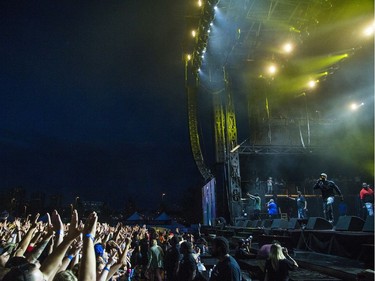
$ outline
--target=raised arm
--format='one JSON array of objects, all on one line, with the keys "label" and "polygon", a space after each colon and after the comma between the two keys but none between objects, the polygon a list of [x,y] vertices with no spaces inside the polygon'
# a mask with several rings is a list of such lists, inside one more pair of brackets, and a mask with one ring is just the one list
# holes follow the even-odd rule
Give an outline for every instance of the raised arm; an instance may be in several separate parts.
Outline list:
[{"label": "raised arm", "polygon": [[35,248],[31,253],[26,256],[28,261],[31,263],[35,263],[42,253],[53,236],[54,232],[53,233],[52,225],[49,224],[47,233],[44,235],[43,239]]},{"label": "raised arm", "polygon": [[117,261],[117,256],[116,258],[117,252],[115,252],[109,259],[101,273],[99,277],[98,281],[105,281],[109,279],[110,277],[108,276],[110,272],[111,268]]},{"label": "raised arm", "polygon": [[65,271],[69,265],[70,264],[72,263],[73,265],[78,262],[77,258],[76,258],[82,247],[83,243],[81,240],[76,239],[72,246],[68,251],[65,257],[63,258],[62,263],[60,267],[57,272]]},{"label": "raised arm", "polygon": [[96,280],[96,263],[94,246],[94,242],[96,231],[96,227],[98,218],[96,213],[92,212],[86,220],[83,232],[83,240],[82,257],[79,272],[79,276],[78,281],[89,281]]},{"label": "raised arm", "polygon": [[54,248],[55,248],[63,241],[64,235],[64,226],[63,224],[60,216],[56,210],[55,209],[52,213],[51,221],[53,226],[53,230],[55,231],[55,235]]},{"label": "raised arm", "polygon": [[121,255],[119,260],[111,267],[108,275],[106,280],[109,280],[122,266],[127,265],[127,255],[131,244],[131,240],[130,238],[126,238],[125,241],[125,248]]},{"label": "raised arm", "polygon": [[256,197],[248,192],[248,193],[245,194],[251,199],[255,200],[256,198]]},{"label": "raised arm", "polygon": [[26,234],[21,241],[19,246],[14,255],[15,256],[23,256],[32,238],[37,227],[37,222],[40,215],[39,213],[35,216],[34,220]]},{"label": "raised arm", "polygon": [[80,235],[81,231],[79,227],[78,220],[78,214],[75,209],[72,214],[71,221],[69,228],[68,234],[64,238],[60,245],[57,246],[53,251],[45,260],[42,264],[40,268],[47,280],[52,277],[61,265],[63,258],[67,251],[70,246],[76,238]]}]

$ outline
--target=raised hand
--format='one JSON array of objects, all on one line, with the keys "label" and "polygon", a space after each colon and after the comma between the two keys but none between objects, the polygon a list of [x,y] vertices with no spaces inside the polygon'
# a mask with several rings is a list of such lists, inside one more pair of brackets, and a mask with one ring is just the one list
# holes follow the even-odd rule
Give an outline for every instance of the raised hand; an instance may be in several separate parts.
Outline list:
[{"label": "raised hand", "polygon": [[69,240],[73,240],[77,238],[77,236],[79,236],[82,230],[79,222],[77,210],[73,210],[71,218],[71,222],[69,228],[67,236]]},{"label": "raised hand", "polygon": [[95,237],[96,231],[97,222],[98,218],[96,212],[92,212],[87,219],[85,223],[83,231],[84,235],[88,235],[89,234],[93,237]]}]

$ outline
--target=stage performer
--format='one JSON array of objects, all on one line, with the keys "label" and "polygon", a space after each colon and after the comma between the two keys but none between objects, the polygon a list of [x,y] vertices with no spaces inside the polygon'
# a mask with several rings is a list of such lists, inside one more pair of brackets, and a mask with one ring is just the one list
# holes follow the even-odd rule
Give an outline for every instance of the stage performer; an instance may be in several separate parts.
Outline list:
[{"label": "stage performer", "polygon": [[249,193],[247,193],[247,197],[248,195],[250,199],[254,200],[253,213],[253,219],[256,220],[260,220],[261,204],[261,199],[258,193],[256,193],[253,195]]},{"label": "stage performer", "polygon": [[267,188],[267,192],[268,194],[272,194],[273,192],[273,181],[272,177],[269,177],[266,182]]},{"label": "stage performer", "polygon": [[275,204],[274,199],[270,199],[269,202],[266,203],[266,205],[268,209],[268,213],[270,218],[275,218],[277,217],[279,212],[278,211],[278,207],[276,203]]},{"label": "stage performer", "polygon": [[367,183],[363,183],[362,186],[362,188],[359,195],[360,195],[360,199],[363,207],[367,209],[367,213],[369,216],[373,216],[374,214],[373,208],[374,200],[374,192],[369,186]]},{"label": "stage performer", "polygon": [[298,196],[296,197],[298,198],[288,197],[288,198],[296,201],[297,207],[297,211],[298,219],[302,219],[306,218],[307,204],[307,202],[305,198],[302,194],[301,191],[297,191]]},{"label": "stage performer", "polygon": [[327,174],[325,173],[321,173],[320,177],[317,181],[313,188],[315,189],[313,190],[320,189],[322,195],[323,203],[323,211],[325,219],[332,223],[334,222],[333,205],[334,201],[335,191],[341,197],[341,201],[343,201],[343,196],[339,188],[333,181],[327,180]]}]

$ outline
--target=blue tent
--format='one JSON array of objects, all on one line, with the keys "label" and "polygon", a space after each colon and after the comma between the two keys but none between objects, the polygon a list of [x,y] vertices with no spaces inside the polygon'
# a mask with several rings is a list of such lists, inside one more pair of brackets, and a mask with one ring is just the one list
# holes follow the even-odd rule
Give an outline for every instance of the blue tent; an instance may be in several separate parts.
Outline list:
[{"label": "blue tent", "polygon": [[172,219],[164,212],[162,213],[158,216],[158,217],[153,220],[157,221],[169,221]]},{"label": "blue tent", "polygon": [[138,212],[134,212],[130,217],[125,220],[128,221],[139,221],[143,220],[142,214],[141,216]]}]

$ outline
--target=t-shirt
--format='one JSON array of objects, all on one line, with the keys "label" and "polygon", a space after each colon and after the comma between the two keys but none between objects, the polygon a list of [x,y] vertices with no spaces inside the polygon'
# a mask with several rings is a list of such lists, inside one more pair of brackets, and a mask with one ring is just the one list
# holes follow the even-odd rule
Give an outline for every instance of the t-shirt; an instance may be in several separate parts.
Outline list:
[{"label": "t-shirt", "polygon": [[164,259],[164,267],[166,271],[173,272],[177,263],[178,263],[180,259],[180,255],[179,250],[177,247],[170,247],[166,252]]},{"label": "t-shirt", "polygon": [[178,274],[178,276],[177,276],[179,281],[185,281],[192,280],[188,278],[190,277],[193,272],[197,270],[197,265],[196,260],[195,260],[193,255],[191,254],[186,254],[188,255],[184,255],[180,262]]},{"label": "t-shirt", "polygon": [[277,270],[275,271],[272,266],[271,261],[270,259],[266,259],[265,269],[268,274],[268,280],[277,281],[288,281],[289,279],[289,270],[294,270],[296,267],[292,261],[287,259],[279,260],[279,265]]},{"label": "t-shirt", "polygon": [[211,276],[209,280],[212,281],[241,281],[242,277],[240,268],[236,260],[231,256],[227,256],[223,261],[219,261],[213,269]]},{"label": "t-shirt", "polygon": [[256,196],[254,200],[254,210],[261,210],[261,198],[258,196]]},{"label": "t-shirt", "polygon": [[278,214],[277,205],[273,202],[272,202],[268,204],[268,211],[269,215],[276,215]]},{"label": "t-shirt", "polygon": [[373,203],[374,201],[374,193],[372,189],[370,188],[367,189],[367,190],[364,188],[362,188],[360,192],[360,199],[364,201],[366,203]]},{"label": "t-shirt", "polygon": [[303,196],[299,196],[296,201],[297,203],[297,208],[298,208],[300,209],[305,207],[305,201],[306,201],[304,197]]}]

